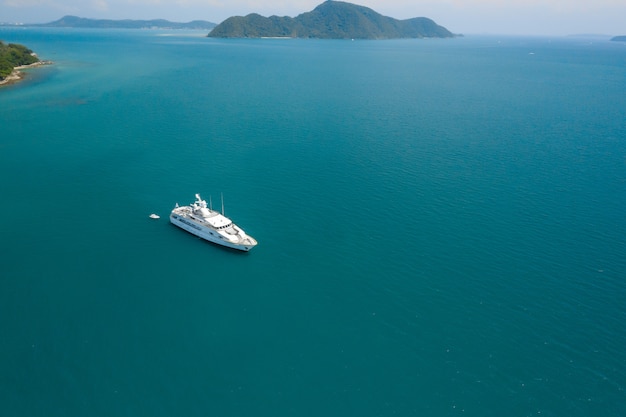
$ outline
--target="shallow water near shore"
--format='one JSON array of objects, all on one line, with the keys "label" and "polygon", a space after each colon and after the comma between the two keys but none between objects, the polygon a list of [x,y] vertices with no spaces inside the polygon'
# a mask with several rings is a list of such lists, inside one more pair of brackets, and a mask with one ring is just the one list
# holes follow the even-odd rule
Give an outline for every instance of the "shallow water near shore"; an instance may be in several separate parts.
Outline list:
[{"label": "shallow water near shore", "polygon": [[[0,40],[24,44],[55,65],[28,70],[25,81],[0,88],[0,236],[0,410],[9,416],[251,416],[453,416],[616,416],[626,414],[626,215],[626,49],[622,43],[574,38],[469,37],[446,40],[351,41],[208,39],[202,32],[0,28]],[[167,216],[175,203],[190,204],[196,192],[217,202],[223,191],[226,214],[260,242],[250,253],[236,253],[199,240],[168,223]]]}]

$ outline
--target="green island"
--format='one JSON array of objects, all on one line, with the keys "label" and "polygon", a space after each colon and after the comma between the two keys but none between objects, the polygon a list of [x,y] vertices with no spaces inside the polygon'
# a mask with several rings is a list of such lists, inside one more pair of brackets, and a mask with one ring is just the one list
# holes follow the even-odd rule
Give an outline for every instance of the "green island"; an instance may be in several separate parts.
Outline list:
[{"label": "green island", "polygon": [[181,29],[208,30],[214,28],[217,24],[202,20],[196,20],[186,23],[174,22],[162,19],[146,20],[135,20],[127,19],[123,20],[95,19],[83,18],[75,16],[67,15],[58,20],[52,22],[40,24],[33,24],[28,26],[43,27],[79,28],[116,29]]},{"label": "green island", "polygon": [[21,79],[21,73],[17,70],[27,66],[49,63],[39,59],[33,51],[22,45],[10,43],[6,44],[2,41],[0,41],[0,85],[9,83]]},{"label": "green island", "polygon": [[404,20],[399,20],[384,16],[369,8],[345,2],[328,0],[318,6],[312,11],[301,14],[294,18],[277,16],[265,17],[255,14],[250,14],[244,17],[240,16],[234,16],[227,19],[215,27],[208,35],[209,37],[226,38],[262,38],[267,37],[296,38],[345,39],[387,39],[410,38],[448,38],[457,36],[427,17],[420,17]]}]

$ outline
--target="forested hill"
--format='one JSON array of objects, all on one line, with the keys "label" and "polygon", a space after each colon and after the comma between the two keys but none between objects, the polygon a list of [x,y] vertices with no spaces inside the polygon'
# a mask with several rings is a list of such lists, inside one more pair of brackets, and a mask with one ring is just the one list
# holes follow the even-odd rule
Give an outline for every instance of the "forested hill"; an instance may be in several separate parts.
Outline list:
[{"label": "forested hill", "polygon": [[14,68],[23,65],[29,65],[39,61],[39,59],[33,53],[33,51],[22,45],[16,44],[6,44],[0,40],[0,81],[3,80],[12,73]]},{"label": "forested hill", "polygon": [[240,38],[277,37],[310,38],[343,39],[383,39],[406,38],[446,38],[456,36],[447,29],[437,24],[432,20],[424,17],[420,17],[404,20],[399,20],[384,16],[369,8],[345,2],[328,0],[316,7],[313,11],[301,14],[294,18],[273,16],[268,18],[255,14],[250,14],[244,17],[240,16],[230,17],[218,25],[209,33],[208,37]]},{"label": "forested hill", "polygon": [[117,29],[143,29],[148,28],[171,29],[197,29],[208,30],[214,28],[216,24],[208,21],[198,20],[186,23],[171,22],[167,20],[160,19],[150,20],[128,20],[91,19],[72,16],[65,16],[62,18],[52,22],[35,25],[33,26],[48,27],[61,27],[84,28]]}]

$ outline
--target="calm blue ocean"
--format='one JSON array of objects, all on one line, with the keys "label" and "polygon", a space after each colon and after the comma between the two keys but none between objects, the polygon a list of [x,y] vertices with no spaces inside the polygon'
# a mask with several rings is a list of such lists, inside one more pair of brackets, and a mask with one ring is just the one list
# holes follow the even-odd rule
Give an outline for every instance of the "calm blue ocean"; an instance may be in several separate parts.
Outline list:
[{"label": "calm blue ocean", "polygon": [[[625,416],[626,405],[626,44],[586,38],[467,37],[449,40],[350,41],[292,40],[216,40],[199,32],[0,28],[0,40],[25,44],[55,65],[29,70],[27,80],[0,90],[0,415],[13,417],[136,416],[360,416]],[[175,203],[190,204],[196,192],[217,202],[224,192],[226,214],[260,242],[250,254],[235,253],[199,240],[168,223],[167,216]]]}]

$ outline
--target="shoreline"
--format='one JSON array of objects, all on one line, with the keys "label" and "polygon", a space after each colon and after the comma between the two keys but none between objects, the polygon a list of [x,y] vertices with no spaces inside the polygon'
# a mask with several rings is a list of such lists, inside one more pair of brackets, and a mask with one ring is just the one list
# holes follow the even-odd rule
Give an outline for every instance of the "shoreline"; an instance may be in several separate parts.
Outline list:
[{"label": "shoreline", "polygon": [[0,87],[2,86],[11,85],[20,81],[25,78],[26,74],[20,70],[47,65],[53,64],[53,61],[39,61],[32,64],[14,67],[12,73],[5,78],[5,79],[0,81]]}]

